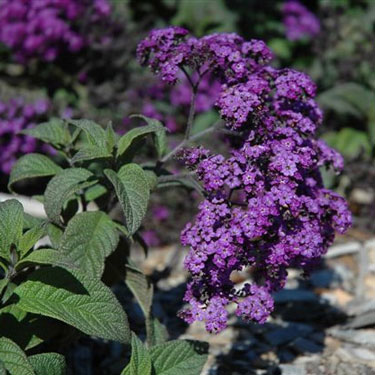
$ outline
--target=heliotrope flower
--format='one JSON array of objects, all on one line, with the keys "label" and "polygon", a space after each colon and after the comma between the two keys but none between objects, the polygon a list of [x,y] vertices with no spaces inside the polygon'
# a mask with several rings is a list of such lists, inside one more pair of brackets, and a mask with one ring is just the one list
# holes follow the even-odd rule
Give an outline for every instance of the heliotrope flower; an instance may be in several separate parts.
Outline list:
[{"label": "heliotrope flower", "polygon": [[[236,34],[215,34],[198,39],[187,36],[187,30],[169,28],[152,32],[150,37],[139,44],[139,58],[165,80],[174,83],[178,73],[170,77],[159,64],[173,64],[174,69],[193,69],[198,78],[208,74],[215,75],[222,85],[216,105],[226,126],[240,135],[229,156],[217,154],[201,147],[183,150],[180,156],[201,182],[206,197],[199,207],[194,222],[187,224],[181,235],[182,244],[191,248],[184,265],[191,275],[184,299],[191,305],[179,313],[189,324],[196,320],[205,321],[208,332],[218,332],[226,327],[228,317],[227,304],[236,303],[236,314],[244,319],[264,323],[273,310],[272,293],[285,285],[288,267],[295,267],[306,271],[319,260],[333,241],[335,232],[344,233],[351,224],[351,216],[344,198],[324,187],[320,172],[321,166],[332,167],[338,171],[344,167],[341,156],[321,141],[315,139],[315,132],[322,120],[322,113],[314,100],[316,86],[306,74],[290,69],[274,69],[269,64],[272,54],[263,41],[246,42]],[[251,270],[251,281],[237,288],[231,278],[234,271]],[[183,54],[177,62],[168,58],[178,52]]]},{"label": "heliotrope flower", "polygon": [[49,102],[45,100],[38,100],[33,103],[26,103],[24,99],[20,98],[14,98],[8,101],[0,101],[0,171],[8,175],[12,167],[18,157],[23,154],[34,152],[38,149],[38,145],[36,139],[31,137],[19,134],[20,131],[32,127],[44,117],[49,109]]},{"label": "heliotrope flower", "polygon": [[[89,41],[87,37],[88,31],[94,24],[107,20],[111,10],[110,3],[106,0],[95,0],[91,1],[83,0],[0,0],[0,41],[10,48],[19,62],[24,63],[33,58],[38,58],[44,61],[54,61],[60,53],[65,52],[75,53],[81,50]],[[85,31],[77,29],[77,23],[83,21],[86,25]]]},{"label": "heliotrope flower", "polygon": [[320,31],[320,23],[318,18],[297,0],[288,0],[284,2],[282,9],[283,17],[283,21],[286,31],[286,35],[288,39],[293,41],[303,39],[303,38],[316,36]]}]

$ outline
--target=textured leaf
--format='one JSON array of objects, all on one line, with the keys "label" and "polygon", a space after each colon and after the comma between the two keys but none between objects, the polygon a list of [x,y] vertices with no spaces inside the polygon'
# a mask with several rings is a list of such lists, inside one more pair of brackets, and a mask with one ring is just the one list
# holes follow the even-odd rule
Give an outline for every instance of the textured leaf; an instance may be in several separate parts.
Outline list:
[{"label": "textured leaf", "polygon": [[3,291],[6,287],[8,283],[9,279],[7,278],[3,278],[5,279],[1,279],[0,282],[0,297]]},{"label": "textured leaf", "polygon": [[[56,335],[60,327],[60,324],[56,324],[56,320],[38,315],[30,314],[19,308],[17,304],[12,304],[0,309],[0,335],[8,338],[12,340],[24,350],[27,350],[36,346]],[[65,332],[66,330],[66,326],[64,326]]]},{"label": "textured leaf", "polygon": [[140,226],[143,219],[146,213],[150,193],[147,179],[143,170],[139,165],[132,163],[131,164],[127,164],[122,167],[117,174],[111,170],[105,170],[104,172],[113,185],[125,215],[125,223],[127,228],[132,235]]},{"label": "textured leaf", "polygon": [[87,146],[82,146],[78,152],[76,153],[72,159],[73,163],[85,161],[112,157],[111,153],[107,151],[107,149],[102,147],[91,145]]},{"label": "textured leaf", "polygon": [[[130,146],[135,140],[153,133],[156,134],[163,132],[165,133],[165,129],[161,122],[156,120],[148,121],[148,125],[144,126],[137,127],[129,131],[120,138],[118,142],[117,149],[117,157],[123,154]],[[147,118],[140,115],[131,117],[140,117],[146,120]],[[147,119],[150,120],[152,119]]]},{"label": "textured leaf", "polygon": [[14,291],[17,286],[16,284],[10,281],[9,280],[6,287],[4,290],[3,297],[2,295],[1,301],[3,305],[12,297]]},{"label": "textured leaf", "polygon": [[44,194],[45,202],[45,210],[49,219],[56,224],[60,224],[60,215],[65,202],[74,194],[86,187],[93,185],[97,181],[86,181],[94,175],[88,170],[81,168],[71,168],[63,170],[54,176],[48,184]]},{"label": "textured leaf", "polygon": [[163,324],[161,324],[159,320],[155,318],[153,318],[150,325],[151,327],[151,337],[150,342],[151,346],[153,346],[160,345],[164,343],[168,340],[169,336],[168,332],[166,328]]},{"label": "textured leaf", "polygon": [[56,250],[50,249],[40,249],[33,251],[27,256],[18,262],[15,267],[17,271],[18,270],[31,266],[36,265],[51,265],[69,269],[76,269],[78,268],[74,263],[67,255],[60,252]]},{"label": "textured leaf", "polygon": [[53,248],[56,249],[59,247],[61,238],[62,238],[63,232],[63,230],[59,227],[56,225],[52,223],[48,223],[47,226],[47,233],[50,240]]},{"label": "textured leaf", "polygon": [[127,264],[126,269],[125,282],[137,300],[146,318],[150,315],[152,303],[153,293],[153,289],[152,284],[150,284],[146,276],[142,272],[142,271],[132,266],[128,265]]},{"label": "textured leaf", "polygon": [[11,199],[0,203],[0,256],[7,260],[10,260],[10,253],[11,245],[13,244],[17,246],[22,235],[24,215],[23,208],[22,204],[15,199]]},{"label": "textured leaf", "polygon": [[88,188],[85,192],[85,198],[87,202],[93,201],[107,193],[107,188],[102,185],[98,184],[96,184],[91,187]]},{"label": "textured leaf", "polygon": [[60,251],[68,256],[80,270],[84,271],[89,276],[100,278],[104,270],[105,258],[111,254],[116,249],[119,239],[118,233],[115,225],[109,217],[105,213],[97,211],[98,212],[84,212],[77,215],[70,220],[62,238],[60,244]]},{"label": "textured leaf", "polygon": [[53,145],[59,148],[70,143],[71,137],[67,125],[63,120],[57,118],[53,118],[49,121],[38,125],[36,127],[24,130],[20,133],[26,134],[42,141]]},{"label": "textured leaf", "polygon": [[106,143],[107,149],[110,154],[112,154],[113,149],[116,144],[116,142],[118,138],[118,136],[113,129],[112,122],[109,122],[106,129]]},{"label": "textured leaf", "polygon": [[30,229],[22,235],[21,239],[20,240],[18,249],[21,257],[22,257],[35,245],[37,241],[43,237],[46,233],[46,230],[45,225],[40,225],[42,226],[37,226]]},{"label": "textured leaf", "polygon": [[106,133],[104,129],[98,124],[93,121],[85,119],[81,119],[77,120],[69,119],[68,122],[73,125],[83,130],[87,137],[88,141],[90,145],[99,147],[106,148]]},{"label": "textured leaf", "polygon": [[5,261],[0,259],[0,268],[4,270],[4,272],[7,272],[8,267],[7,266],[5,263]]},{"label": "textured leaf", "polygon": [[142,343],[133,332],[132,336],[131,345],[132,349],[130,362],[122,372],[121,375],[151,375],[152,365],[150,355],[148,351],[145,347],[143,343]]},{"label": "textured leaf", "polygon": [[177,374],[182,375],[199,375],[207,359],[207,354],[208,344],[196,341],[174,340],[161,345],[155,346],[150,349],[150,352],[155,374],[160,375],[173,375]]},{"label": "textured leaf", "polygon": [[21,180],[39,177],[53,176],[61,170],[61,167],[54,163],[49,157],[40,154],[32,153],[23,156],[19,159],[13,167],[10,175],[8,187],[9,190],[12,190],[12,185],[16,182]]},{"label": "textured leaf", "polygon": [[154,133],[154,137],[155,147],[159,158],[163,156],[167,150],[167,146],[166,129],[160,121],[155,119],[151,118],[141,115],[134,115],[131,117],[138,117],[144,120],[148,125],[145,127],[152,127],[156,129],[152,132]]},{"label": "textured leaf", "polygon": [[4,366],[10,375],[36,375],[34,371],[25,354],[19,346],[11,340],[2,336],[0,339],[0,360],[3,362]]},{"label": "textured leaf", "polygon": [[154,190],[156,187],[158,183],[158,179],[156,174],[152,171],[148,170],[144,170],[148,183],[150,191]]},{"label": "textured leaf", "polygon": [[[17,304],[10,304],[0,309],[0,319],[5,315],[3,314],[9,314],[13,316],[15,320],[20,321],[24,319],[26,316],[27,314],[28,313],[18,307]],[[0,320],[1,323],[3,323],[4,322]],[[0,325],[3,326],[4,324]]]},{"label": "textured leaf", "polygon": [[60,354],[56,353],[44,353],[42,354],[38,354],[28,357],[29,362],[34,370],[36,375],[66,375],[66,365],[64,356]]},{"label": "textured leaf", "polygon": [[100,281],[77,271],[68,271],[61,268],[43,268],[36,271],[23,283],[15,289],[14,293],[19,296],[18,304],[23,310],[57,319],[71,325],[86,334],[126,343],[130,342],[130,332],[126,315],[121,306],[109,288]]},{"label": "textured leaf", "polygon": [[36,217],[34,217],[26,213],[24,213],[23,218],[23,229],[25,230],[42,225],[45,221],[44,219]]},{"label": "textured leaf", "polygon": [[4,364],[0,359],[0,375],[7,375],[7,372]]}]

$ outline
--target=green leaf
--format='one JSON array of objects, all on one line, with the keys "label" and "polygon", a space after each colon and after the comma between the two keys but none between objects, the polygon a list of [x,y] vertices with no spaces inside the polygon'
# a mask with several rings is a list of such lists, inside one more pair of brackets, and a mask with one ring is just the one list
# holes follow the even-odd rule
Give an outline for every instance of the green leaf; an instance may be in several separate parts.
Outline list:
[{"label": "green leaf", "polygon": [[7,375],[7,372],[4,364],[0,359],[0,375]]},{"label": "green leaf", "polygon": [[109,122],[106,129],[106,143],[107,149],[110,154],[112,154],[113,149],[116,144],[116,143],[118,136],[113,129],[112,122]]},{"label": "green leaf", "polygon": [[208,345],[205,343],[196,341],[174,340],[161,345],[155,346],[150,349],[151,357],[154,369],[156,375],[173,375],[177,374],[186,375],[199,375],[207,359],[207,355]]},{"label": "green leaf", "polygon": [[14,291],[17,286],[16,284],[10,281],[8,281],[7,285],[4,291],[1,301],[3,305],[12,297]]},{"label": "green leaf", "polygon": [[209,128],[218,121],[219,117],[217,112],[213,110],[210,111],[201,113],[195,117],[194,123],[192,128],[191,135],[194,135],[203,131]]},{"label": "green leaf", "polygon": [[11,247],[12,244],[18,247],[19,242],[22,235],[23,229],[23,224],[24,216],[23,207],[21,203],[15,199],[11,199],[0,203],[0,257],[10,261]]},{"label": "green leaf", "polygon": [[[36,346],[56,335],[61,327],[62,324],[57,324],[56,320],[38,315],[30,314],[19,308],[17,304],[12,304],[0,309],[0,335],[8,338],[12,340],[24,350],[27,350]],[[66,326],[64,326],[65,332],[66,330]]]},{"label": "green leaf", "polygon": [[166,328],[163,324],[161,324],[159,320],[155,318],[154,317],[151,321],[151,338],[150,340],[151,346],[154,346],[163,344],[168,340],[169,336],[168,332]]},{"label": "green leaf", "polygon": [[373,120],[374,111],[375,93],[365,87],[353,82],[345,82],[347,83],[340,84],[320,94],[317,98],[318,103],[325,109],[330,109],[342,115],[351,115],[357,117],[357,118],[366,117],[370,120]]},{"label": "green leaf", "polygon": [[292,50],[292,46],[289,40],[288,40],[284,38],[273,38],[269,40],[267,44],[269,47],[274,53],[279,58],[285,59],[289,59],[291,56]]},{"label": "green leaf", "polygon": [[153,286],[149,282],[146,276],[142,272],[142,271],[133,266],[127,265],[126,268],[125,282],[137,300],[146,318],[150,316],[151,310],[153,294]]},{"label": "green leaf", "polygon": [[148,351],[144,345],[137,337],[133,332],[132,334],[132,338],[131,342],[132,350],[130,362],[122,372],[121,375],[151,375],[152,365],[150,355]]},{"label": "green leaf", "polygon": [[166,141],[165,128],[161,122],[157,120],[153,119],[140,115],[134,115],[131,117],[138,117],[144,119],[148,125],[135,128],[129,131],[119,139],[117,147],[117,157],[121,156],[128,149],[132,143],[134,141],[149,134],[154,133],[155,135],[155,146],[158,152],[158,156],[162,156],[166,149]]},{"label": "green leaf", "polygon": [[[5,314],[11,314],[14,318],[15,320],[20,321],[24,319],[26,316],[27,314],[28,313],[18,307],[17,304],[10,304],[0,309],[0,317],[1,319],[4,315]],[[0,321],[2,324],[3,322],[4,321]],[[2,327],[4,324],[1,325],[1,326]]]},{"label": "green leaf", "polygon": [[35,372],[36,375],[66,375],[66,365],[64,356],[60,354],[56,353],[41,353],[43,354],[38,354],[28,357],[28,359]]},{"label": "green leaf", "polygon": [[107,188],[100,184],[96,184],[91,187],[88,188],[85,192],[85,198],[87,202],[89,202],[93,201],[107,193]]},{"label": "green leaf", "polygon": [[57,118],[53,118],[49,121],[38,125],[36,127],[24,130],[20,133],[28,135],[41,140],[46,143],[48,143],[59,148],[66,145],[70,143],[71,139],[67,124],[62,120]]},{"label": "green leaf", "polygon": [[[170,20],[169,22],[174,25],[183,25],[193,32],[192,33],[198,37],[214,32],[225,32],[236,29],[236,21],[239,16],[240,10],[233,11],[226,6],[227,3],[223,0],[207,1],[200,2],[198,7],[197,2],[188,0],[183,0],[175,3],[177,5],[175,14]],[[247,2],[235,3],[238,4],[250,4]],[[169,4],[166,1],[165,4]]]},{"label": "green leaf", "polygon": [[142,168],[138,164],[130,163],[132,164],[127,164],[122,167],[117,174],[112,170],[106,169],[104,173],[113,185],[125,215],[125,224],[131,235],[134,234],[139,227],[146,213],[150,193],[149,190],[149,186],[147,178]]},{"label": "green leaf", "polygon": [[19,299],[18,305],[25,311],[51,317],[62,321],[76,328],[86,334],[102,338],[126,343],[130,342],[130,332],[126,314],[110,289],[97,279],[92,278],[78,271],[68,271],[63,268],[52,267],[38,269],[23,283],[15,289],[14,293],[18,295]]},{"label": "green leaf", "polygon": [[144,170],[144,172],[146,176],[148,183],[150,191],[151,191],[155,189],[158,183],[158,179],[156,174],[153,171],[149,170]]},{"label": "green leaf", "polygon": [[19,159],[13,167],[10,176],[8,185],[8,189],[12,192],[12,185],[16,182],[21,180],[39,177],[53,176],[61,170],[61,167],[54,163],[49,157],[40,154],[32,153],[23,156]]},{"label": "green leaf", "polygon": [[49,219],[56,224],[60,224],[60,215],[65,202],[76,193],[85,188],[91,186],[97,182],[94,180],[88,181],[88,179],[94,175],[86,169],[80,168],[71,168],[63,170],[54,176],[48,184],[44,194],[45,200],[45,210]]},{"label": "green leaf", "polygon": [[6,273],[8,269],[7,265],[5,263],[3,259],[2,261],[0,257],[0,268],[3,269],[4,272]]},{"label": "green leaf", "polygon": [[87,137],[88,141],[90,145],[95,146],[106,149],[106,133],[104,129],[98,124],[93,121],[85,119],[81,119],[77,120],[69,119],[68,122],[73,125],[84,131]]},{"label": "green leaf", "polygon": [[111,153],[108,152],[105,148],[93,145],[88,145],[90,146],[82,146],[78,152],[76,153],[72,159],[73,163],[91,160],[99,159],[108,158],[112,157]]},{"label": "green leaf", "polygon": [[8,278],[4,278],[0,280],[0,297],[3,291],[6,287],[9,281],[9,279]]},{"label": "green leaf", "polygon": [[323,134],[322,138],[332,147],[336,149],[346,157],[356,157],[363,151],[366,155],[371,156],[371,146],[370,141],[366,133],[352,128],[343,128],[336,132],[328,132]]},{"label": "green leaf", "polygon": [[4,366],[10,375],[36,375],[34,371],[25,354],[19,346],[11,340],[2,336],[0,339],[0,360],[3,362]]},{"label": "green leaf", "polygon": [[52,223],[48,223],[47,226],[47,233],[50,240],[53,248],[56,249],[58,248],[63,234],[63,230],[59,227],[56,225]]},{"label": "green leaf", "polygon": [[115,225],[109,217],[105,213],[97,211],[98,212],[83,212],[73,217],[69,222],[60,243],[60,251],[69,257],[78,268],[83,271],[89,276],[100,278],[104,270],[105,258],[111,254],[116,248],[119,240],[119,236]]},{"label": "green leaf", "polygon": [[35,245],[37,241],[41,239],[46,233],[46,230],[45,225],[40,225],[42,226],[33,227],[23,234],[20,240],[18,250],[20,254],[21,258]]},{"label": "green leaf", "polygon": [[69,269],[76,269],[78,268],[74,263],[67,255],[60,252],[56,250],[50,249],[39,249],[32,252],[27,256],[18,262],[15,267],[17,271],[29,266],[38,265],[51,265]]},{"label": "green leaf", "polygon": [[44,223],[45,223],[45,220],[41,218],[35,217],[32,216],[26,213],[24,213],[23,218],[23,229],[25,230],[40,226]]}]

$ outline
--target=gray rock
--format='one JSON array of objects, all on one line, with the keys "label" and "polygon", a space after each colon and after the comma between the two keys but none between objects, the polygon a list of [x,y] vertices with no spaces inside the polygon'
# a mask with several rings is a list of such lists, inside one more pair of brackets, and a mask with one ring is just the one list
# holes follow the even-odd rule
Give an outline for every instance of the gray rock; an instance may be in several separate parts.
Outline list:
[{"label": "gray rock", "polygon": [[267,333],[265,335],[266,340],[271,344],[276,346],[285,344],[299,337],[302,337],[312,333],[313,329],[311,326],[305,324],[299,323],[289,323],[286,327],[278,328]]},{"label": "gray rock", "polygon": [[335,328],[328,331],[330,335],[338,339],[356,344],[362,345],[366,347],[373,348],[375,349],[375,330],[358,330],[360,331],[352,330],[344,330]]},{"label": "gray rock", "polygon": [[338,276],[333,273],[332,270],[328,269],[324,269],[315,272],[311,274],[310,279],[311,282],[314,287],[324,288],[330,286],[334,281],[336,285],[339,280]]},{"label": "gray rock", "polygon": [[318,353],[323,351],[323,346],[317,344],[313,341],[309,340],[305,338],[300,337],[296,339],[290,344],[291,349],[292,348],[299,353]]},{"label": "gray rock", "polygon": [[286,365],[280,365],[281,374],[284,375],[306,375],[306,370],[304,366],[293,365],[289,364],[284,364]]},{"label": "gray rock", "polygon": [[374,311],[370,311],[366,313],[357,316],[350,322],[345,326],[348,328],[360,328],[375,325],[375,309]]},{"label": "gray rock", "polygon": [[278,352],[278,356],[281,363],[288,363],[293,361],[296,356],[296,355],[289,350],[287,349],[281,348]]},{"label": "gray rock", "polygon": [[371,311],[375,311],[375,300],[371,300],[361,301],[355,300],[349,304],[347,308],[348,313],[351,315],[357,315],[366,313]]},{"label": "gray rock", "polygon": [[284,289],[274,294],[274,298],[275,302],[281,304],[281,303],[300,302],[315,302],[319,301],[319,297],[311,291],[310,290],[300,289]]}]

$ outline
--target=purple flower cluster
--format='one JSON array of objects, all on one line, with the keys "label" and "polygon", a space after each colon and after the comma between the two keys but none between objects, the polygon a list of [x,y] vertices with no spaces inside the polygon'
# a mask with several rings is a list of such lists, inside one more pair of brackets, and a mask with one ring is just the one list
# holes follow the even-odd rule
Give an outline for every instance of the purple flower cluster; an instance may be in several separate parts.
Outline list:
[{"label": "purple flower cluster", "polygon": [[36,151],[38,146],[35,138],[18,134],[22,130],[35,126],[36,122],[46,115],[49,108],[49,103],[45,100],[39,100],[32,104],[27,104],[22,98],[15,98],[5,102],[0,102],[0,171],[6,174],[9,174],[12,166],[20,154],[30,153]]},{"label": "purple flower cluster", "polygon": [[[236,314],[244,319],[264,323],[274,308],[271,293],[285,286],[288,267],[296,267],[306,271],[322,256],[333,241],[335,232],[344,233],[351,223],[351,216],[345,201],[341,196],[324,188],[319,167],[332,165],[337,171],[343,167],[342,157],[323,142],[315,139],[315,130],[322,120],[322,114],[314,99],[316,87],[307,75],[290,69],[274,69],[269,64],[271,53],[263,42],[255,41],[247,42],[232,34],[216,34],[199,39],[188,39],[186,43],[190,46],[199,46],[201,53],[198,58],[194,47],[189,54],[184,55],[183,61],[200,74],[203,70],[216,75],[222,81],[222,88],[216,103],[219,111],[227,127],[241,135],[229,158],[202,148],[185,149],[181,155],[189,169],[194,170],[204,189],[205,199],[200,205],[195,221],[187,224],[181,235],[182,244],[191,248],[185,260],[185,266],[192,276],[184,298],[191,306],[181,312],[180,316],[190,323],[197,320],[205,321],[207,331],[218,332],[226,327],[228,316],[226,306],[231,303],[237,304]],[[234,271],[251,271],[252,281],[240,287],[236,286],[231,278]],[[169,44],[173,50],[180,42],[180,38]],[[241,63],[241,70],[232,64],[234,60]],[[168,55],[168,49],[162,53]]]},{"label": "purple flower cluster", "polygon": [[15,54],[17,61],[23,63],[34,57],[47,61],[54,61],[60,52],[67,51],[73,53],[80,51],[87,42],[87,28],[84,34],[75,27],[77,22],[84,22],[89,26],[107,19],[111,10],[108,0],[96,0],[90,1],[82,0],[0,0],[0,41],[9,47]]},{"label": "purple flower cluster", "polygon": [[166,82],[172,84],[176,83],[180,69],[188,67],[193,69],[196,73],[198,81],[208,72],[216,74],[223,80],[227,82],[231,82],[246,78],[247,71],[261,62],[269,62],[272,58],[272,53],[262,40],[252,40],[246,43],[241,37],[234,33],[228,33],[224,34],[218,33],[206,36],[199,39],[193,37],[187,38],[188,31],[180,27],[167,27],[169,28],[153,30],[146,39],[139,43],[137,50],[137,58],[142,65],[147,65]]},{"label": "purple flower cluster", "polygon": [[289,40],[293,41],[302,39],[308,37],[312,37],[316,35],[320,32],[320,24],[319,19],[297,0],[287,0],[283,5],[282,9],[284,26],[286,30],[286,35]]}]

